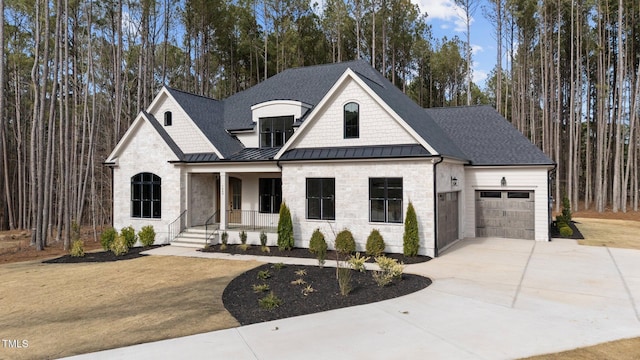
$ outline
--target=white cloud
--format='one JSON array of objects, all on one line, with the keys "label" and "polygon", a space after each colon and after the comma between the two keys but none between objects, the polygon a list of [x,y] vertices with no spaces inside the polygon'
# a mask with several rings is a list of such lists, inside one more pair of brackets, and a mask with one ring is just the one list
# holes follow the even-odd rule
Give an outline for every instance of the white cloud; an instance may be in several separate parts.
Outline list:
[{"label": "white cloud", "polygon": [[481,45],[475,44],[471,44],[471,51],[473,55],[477,54],[484,51],[484,49]]},{"label": "white cloud", "polygon": [[[439,20],[454,23],[456,32],[462,32],[466,31],[465,16],[464,10],[455,4],[454,0],[414,0],[419,7],[422,13],[427,13],[427,20]],[[473,23],[473,16],[471,19],[471,23]]]},{"label": "white cloud", "polygon": [[474,68],[473,70],[472,77],[472,81],[479,86],[482,87],[481,85],[483,85],[485,81],[488,77],[488,73],[485,71],[480,69]]}]

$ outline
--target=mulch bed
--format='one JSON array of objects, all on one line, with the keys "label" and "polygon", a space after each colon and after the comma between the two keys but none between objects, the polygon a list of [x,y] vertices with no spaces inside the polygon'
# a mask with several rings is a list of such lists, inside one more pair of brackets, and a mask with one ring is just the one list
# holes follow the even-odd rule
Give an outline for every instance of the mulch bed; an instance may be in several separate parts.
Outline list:
[{"label": "mulch bed", "polygon": [[[373,279],[371,271],[363,272],[351,271],[352,277],[351,281],[352,291],[346,296],[341,295],[336,277],[336,269],[327,267],[287,265],[280,269],[272,264],[266,264],[248,271],[232,280],[225,289],[222,298],[225,308],[237,319],[240,324],[245,325],[302,315],[385,300],[405,295],[425,288],[432,283],[431,279],[417,275],[403,274],[402,280],[396,280],[390,285],[383,287],[378,286]],[[274,293],[278,298],[282,300],[282,304],[273,310],[267,310],[260,307],[257,301],[270,293]],[[256,293],[253,289],[253,285],[269,284],[269,291]],[[263,280],[258,278],[258,272],[269,270],[270,278]],[[302,292],[309,284],[314,290],[306,295]],[[299,285],[290,283],[300,278],[304,280],[305,284]],[[295,272],[302,269],[306,270],[306,275],[298,276]]]},{"label": "mulch bed", "polygon": [[90,263],[109,262],[134,259],[145,256],[142,252],[156,248],[165,245],[154,245],[147,247],[135,247],[130,249],[126,254],[119,256],[114,255],[111,251],[105,251],[86,253],[84,257],[74,257],[68,254],[60,257],[44,261],[42,262],[47,264],[58,263]]},{"label": "mulch bed", "polygon": [[580,224],[572,220],[568,224],[568,225],[573,231],[572,235],[568,237],[565,237],[561,236],[559,230],[555,221],[552,222],[551,231],[551,237],[554,238],[564,238],[580,240],[584,239],[583,235],[582,234],[577,227],[576,224]]},{"label": "mulch bed", "polygon": [[[227,245],[226,250],[220,250],[220,245],[213,245],[201,250],[203,252],[217,252],[238,255],[271,256],[284,257],[307,258],[315,259],[317,257],[306,248],[294,248],[291,250],[285,250],[281,251],[277,246],[270,246],[268,252],[263,252],[260,245],[251,245],[246,251],[241,249],[236,245]],[[407,257],[402,254],[388,253],[384,255],[395,259],[405,264],[413,264],[425,262],[431,260],[431,257],[425,256]],[[335,260],[336,258],[336,253],[332,250],[328,250],[327,253],[326,261]],[[372,263],[376,261],[372,258],[367,261]],[[363,252],[360,256],[366,256]]]}]

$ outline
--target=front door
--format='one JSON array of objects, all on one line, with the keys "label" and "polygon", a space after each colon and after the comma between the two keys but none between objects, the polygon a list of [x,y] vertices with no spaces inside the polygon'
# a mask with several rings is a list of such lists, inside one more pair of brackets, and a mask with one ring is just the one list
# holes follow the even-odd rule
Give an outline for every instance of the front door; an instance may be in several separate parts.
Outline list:
[{"label": "front door", "polygon": [[242,182],[239,178],[231,177],[229,179],[229,189],[228,193],[229,211],[228,222],[231,224],[242,224],[242,213],[241,209],[242,197]]}]

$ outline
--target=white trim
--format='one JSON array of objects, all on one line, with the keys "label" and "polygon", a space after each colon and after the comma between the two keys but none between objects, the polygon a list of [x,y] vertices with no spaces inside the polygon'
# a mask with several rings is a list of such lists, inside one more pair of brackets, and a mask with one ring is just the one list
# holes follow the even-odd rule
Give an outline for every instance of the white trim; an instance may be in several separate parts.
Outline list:
[{"label": "white trim", "polygon": [[335,95],[340,87],[346,82],[347,78],[351,79],[357,84],[375,101],[402,127],[421,145],[425,147],[432,155],[439,155],[439,153],[432,147],[390,107],[351,69],[347,68],[345,71],[307,117],[307,118],[289,140],[274,157],[275,160],[279,160],[281,156],[293,146],[304,131],[313,122],[318,115],[329,102],[331,98]]},{"label": "white trim", "polygon": [[260,108],[273,105],[289,105],[300,106],[308,109],[312,109],[312,105],[298,101],[292,100],[270,100],[265,102],[264,102],[253,105],[250,109],[253,111]]}]

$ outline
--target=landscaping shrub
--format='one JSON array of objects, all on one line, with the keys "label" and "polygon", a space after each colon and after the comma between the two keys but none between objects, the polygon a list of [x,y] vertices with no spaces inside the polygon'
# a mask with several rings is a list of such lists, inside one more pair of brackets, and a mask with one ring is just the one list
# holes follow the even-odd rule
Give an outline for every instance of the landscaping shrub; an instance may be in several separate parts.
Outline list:
[{"label": "landscaping shrub", "polygon": [[573,231],[568,225],[564,225],[566,226],[559,227],[559,232],[562,237],[569,237],[573,235]]},{"label": "landscaping shrub", "polygon": [[117,235],[117,231],[112,227],[108,227],[102,232],[100,241],[102,248],[106,251],[110,250],[112,244],[114,240]]},{"label": "landscaping shrub", "polygon": [[264,252],[270,252],[270,248],[267,245],[267,239],[268,241],[267,234],[263,231],[261,231],[259,236],[261,247],[261,251]]},{"label": "landscaping shrub", "polygon": [[365,264],[370,258],[371,257],[361,257],[359,252],[355,253],[357,254],[351,256],[347,261],[353,270],[357,271],[362,272],[366,271]]},{"label": "landscaping shrub", "polygon": [[276,308],[281,305],[282,301],[282,300],[275,295],[272,290],[267,296],[266,296],[258,300],[259,306],[264,309],[267,310],[272,310]]},{"label": "landscaping shrub", "polygon": [[345,267],[337,267],[337,275],[339,287],[341,295],[346,296],[351,292],[352,288],[351,282],[352,274],[352,269]]},{"label": "landscaping shrub", "polygon": [[126,238],[122,235],[117,235],[111,245],[110,250],[115,254],[113,255],[119,256],[123,255],[127,253],[129,249]]},{"label": "landscaping shrub", "polygon": [[277,243],[279,250],[289,250],[293,249],[294,245],[293,226],[292,221],[291,214],[288,208],[283,201],[280,208],[279,216],[278,229],[277,228],[278,236]]},{"label": "landscaping shrub", "polygon": [[356,246],[354,238],[352,234],[348,229],[345,229],[336,235],[335,246],[336,251],[342,254],[351,254],[355,252]]},{"label": "landscaping shrub", "polygon": [[366,246],[366,254],[370,256],[380,256],[384,252],[385,248],[385,244],[382,236],[377,229],[373,229],[367,239]]},{"label": "landscaping shrub", "polygon": [[419,235],[417,219],[416,213],[413,206],[411,202],[409,202],[406,217],[404,224],[403,247],[403,252],[405,256],[415,256],[418,254],[419,246]]},{"label": "landscaping shrub", "polygon": [[79,240],[74,240],[71,247],[70,251],[70,255],[73,257],[83,257],[85,254],[84,249],[84,245],[83,241]]},{"label": "landscaping shrub", "polygon": [[138,234],[138,237],[143,246],[146,247],[153,245],[155,241],[155,238],[156,234],[152,225],[147,225],[149,226],[143,226]]},{"label": "landscaping shrub", "polygon": [[391,283],[394,279],[401,279],[404,270],[404,266],[402,263],[398,263],[396,259],[390,258],[385,256],[375,257],[376,264],[380,267],[380,271],[374,271],[372,275],[377,284],[382,287],[387,285]]},{"label": "landscaping shrub", "polygon": [[247,233],[243,230],[239,232],[239,237],[242,245],[246,244],[247,240]]},{"label": "landscaping shrub", "polygon": [[567,223],[571,221],[572,220],[571,205],[569,198],[565,195],[562,200],[562,216]]},{"label": "landscaping shrub", "polygon": [[228,233],[225,231],[223,231],[221,235],[221,244],[220,248],[221,250],[225,250],[227,248],[228,238]]},{"label": "landscaping shrub", "polygon": [[126,242],[127,248],[129,248],[133,247],[137,240],[137,236],[135,232],[135,229],[131,226],[127,226],[129,227],[122,228],[120,234],[122,236],[123,236]]},{"label": "landscaping shrub", "polygon": [[328,245],[327,244],[323,234],[318,228],[313,233],[309,245],[309,251],[316,256],[317,259],[320,266],[324,265],[326,258]]}]

